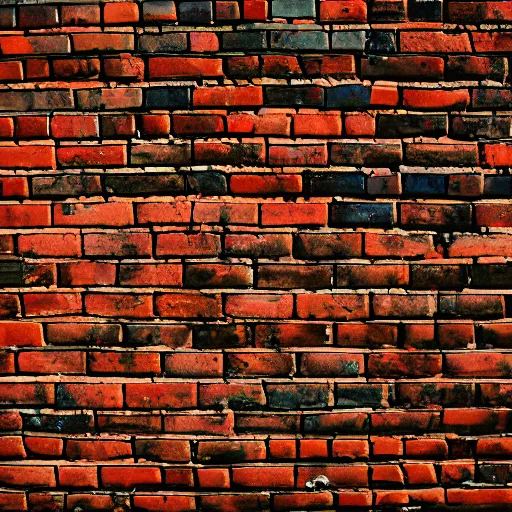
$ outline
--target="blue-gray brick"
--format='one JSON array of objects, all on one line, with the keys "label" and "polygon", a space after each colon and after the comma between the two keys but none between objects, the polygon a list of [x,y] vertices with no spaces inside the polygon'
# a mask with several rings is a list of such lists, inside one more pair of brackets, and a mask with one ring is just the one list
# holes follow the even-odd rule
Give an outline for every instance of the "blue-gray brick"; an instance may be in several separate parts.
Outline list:
[{"label": "blue-gray brick", "polygon": [[327,33],[318,31],[271,31],[271,49],[288,50],[328,50],[329,46],[328,37]]},{"label": "blue-gray brick", "polygon": [[393,205],[390,203],[336,203],[332,205],[332,225],[336,226],[357,227],[367,226],[374,227],[389,227],[393,225],[394,219]]}]

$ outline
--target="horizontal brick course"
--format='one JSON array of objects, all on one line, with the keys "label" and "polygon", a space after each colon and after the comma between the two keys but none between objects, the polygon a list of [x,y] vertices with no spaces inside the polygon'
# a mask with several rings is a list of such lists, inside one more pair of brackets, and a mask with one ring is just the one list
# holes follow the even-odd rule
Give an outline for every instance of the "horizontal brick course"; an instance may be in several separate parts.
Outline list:
[{"label": "horizontal brick course", "polygon": [[510,54],[512,47],[512,2],[437,0],[157,0],[4,2],[0,8],[0,401],[0,510],[286,511],[291,510],[506,510],[510,503],[512,376],[512,177]]}]

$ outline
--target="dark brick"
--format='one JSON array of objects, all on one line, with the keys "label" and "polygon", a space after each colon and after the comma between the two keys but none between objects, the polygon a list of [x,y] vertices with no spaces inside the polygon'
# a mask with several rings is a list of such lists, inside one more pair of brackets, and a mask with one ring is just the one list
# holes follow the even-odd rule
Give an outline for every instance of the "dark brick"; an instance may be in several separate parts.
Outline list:
[{"label": "dark brick", "polygon": [[253,32],[244,31],[240,32],[229,32],[222,34],[222,46],[224,50],[261,50],[267,48],[266,33],[264,32]]},{"label": "dark brick", "polygon": [[140,36],[138,46],[140,52],[155,53],[178,52],[187,50],[187,37],[185,33],[172,32],[158,35],[144,35]]},{"label": "dark brick", "polygon": [[191,2],[185,1],[187,2],[180,2],[178,10],[178,18],[181,23],[200,24],[208,24],[212,22],[213,18],[213,6],[211,1],[195,1]]},{"label": "dark brick", "polygon": [[410,20],[417,21],[425,21],[432,22],[441,21],[442,17],[442,0],[409,0],[408,5],[408,15]]},{"label": "dark brick", "polygon": [[327,50],[329,46],[328,37],[327,33],[319,31],[271,31],[270,35],[271,49],[286,50]]},{"label": "dark brick", "polygon": [[403,176],[403,182],[404,192],[409,195],[430,196],[443,195],[446,191],[446,180],[444,175],[440,174],[407,174]]},{"label": "dark brick", "polygon": [[266,92],[266,104],[273,106],[286,106],[290,107],[295,105],[302,106],[322,106],[324,102],[324,90],[319,87],[267,87]]},{"label": "dark brick", "polygon": [[371,90],[370,86],[357,84],[355,85],[346,85],[338,86],[327,89],[327,107],[361,109],[368,108],[370,104]]},{"label": "dark brick", "polygon": [[182,87],[170,87],[168,88],[155,88],[147,90],[145,94],[145,108],[162,109],[187,109],[190,105],[190,89]]},{"label": "dark brick", "polygon": [[193,173],[187,176],[188,190],[195,194],[200,194],[206,196],[218,196],[227,194],[227,183],[225,175],[220,173],[208,172],[199,172],[197,173]]},{"label": "dark brick", "polygon": [[447,114],[383,114],[378,116],[377,125],[377,136],[385,138],[403,138],[421,136],[439,137],[447,134],[448,126]]},{"label": "dark brick", "polygon": [[332,224],[336,226],[358,227],[361,226],[384,227],[391,227],[394,223],[394,218],[393,205],[389,203],[336,203],[332,205]]},{"label": "dark brick", "polygon": [[363,174],[349,173],[343,173],[324,173],[308,174],[305,178],[305,182],[304,191],[313,196],[351,195],[364,195],[365,189],[365,179]]}]

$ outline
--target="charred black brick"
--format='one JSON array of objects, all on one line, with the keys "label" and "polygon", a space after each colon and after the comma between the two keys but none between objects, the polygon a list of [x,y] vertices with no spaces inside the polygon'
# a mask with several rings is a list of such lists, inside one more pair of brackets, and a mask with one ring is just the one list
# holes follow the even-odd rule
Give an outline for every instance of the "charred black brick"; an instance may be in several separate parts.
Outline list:
[{"label": "charred black brick", "polygon": [[179,5],[178,18],[181,23],[202,24],[208,24],[212,22],[213,18],[213,9],[212,2],[208,1],[196,1],[192,2],[181,2]]},{"label": "charred black brick", "polygon": [[146,90],[145,106],[146,108],[163,109],[185,109],[189,107],[190,103],[190,89],[183,87],[171,87],[167,88],[155,88]]},{"label": "charred black brick", "polygon": [[191,193],[198,194],[215,196],[218,195],[223,195],[227,193],[227,182],[224,174],[213,172],[199,172],[197,173],[193,173],[187,177],[188,188]]}]

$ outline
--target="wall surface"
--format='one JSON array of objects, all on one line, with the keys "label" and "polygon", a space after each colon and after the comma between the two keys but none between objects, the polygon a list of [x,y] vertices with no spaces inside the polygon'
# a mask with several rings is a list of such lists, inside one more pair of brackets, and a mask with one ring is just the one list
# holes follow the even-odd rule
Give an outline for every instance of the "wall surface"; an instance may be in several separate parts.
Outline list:
[{"label": "wall surface", "polygon": [[506,437],[512,423],[512,175],[510,58],[512,50],[512,1],[403,0],[251,0],[111,2],[1,0],[0,13],[0,511],[114,510],[163,511],[409,510],[509,510],[512,503],[512,437]]}]

